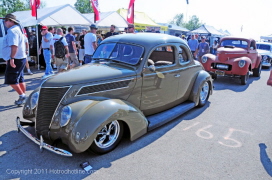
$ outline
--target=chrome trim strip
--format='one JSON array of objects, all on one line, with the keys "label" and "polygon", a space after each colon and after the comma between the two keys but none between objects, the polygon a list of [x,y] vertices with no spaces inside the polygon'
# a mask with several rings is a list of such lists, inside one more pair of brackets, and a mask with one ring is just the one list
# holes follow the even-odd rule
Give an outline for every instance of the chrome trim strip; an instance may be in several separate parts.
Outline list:
[{"label": "chrome trim strip", "polygon": [[40,150],[44,149],[43,148],[48,150],[49,151],[54,153],[60,155],[68,157],[72,157],[72,153],[69,152],[65,150],[55,147],[43,142],[43,139],[41,135],[41,140],[39,140],[39,139],[35,137],[23,128],[20,124],[20,119],[18,116],[16,119],[17,129],[18,127],[18,132],[20,132],[20,131],[31,140],[36,144],[40,146]]},{"label": "chrome trim strip", "polygon": [[[130,78],[132,79],[127,79],[115,81],[104,83],[100,83],[88,85],[82,86],[81,87],[77,92],[75,95],[76,96],[80,96],[85,95],[87,94],[78,95],[79,91],[80,92],[82,88],[87,87],[98,85],[110,83],[119,82],[124,81],[131,80],[131,81],[135,79],[136,78]],[[93,94],[103,92],[114,90],[125,88],[126,88],[130,87],[129,86],[125,87],[114,89],[103,91],[96,92],[92,93],[87,93],[89,94]]]},{"label": "chrome trim strip", "polygon": [[84,94],[80,95],[76,95],[77,97],[85,95],[92,94],[100,93],[109,91],[123,89],[130,87],[128,86],[125,87],[113,89],[102,91],[91,93]]},{"label": "chrome trim strip", "polygon": [[248,54],[246,53],[224,53],[227,54]]},{"label": "chrome trim strip", "polygon": [[[175,69],[163,71],[157,71],[157,67],[155,71],[157,72],[166,73],[176,72],[180,73],[177,71],[181,71],[191,68],[198,67],[198,65],[192,65],[190,66],[182,67]],[[145,76],[151,76],[157,74],[155,73],[151,73],[149,74],[145,74]]]}]

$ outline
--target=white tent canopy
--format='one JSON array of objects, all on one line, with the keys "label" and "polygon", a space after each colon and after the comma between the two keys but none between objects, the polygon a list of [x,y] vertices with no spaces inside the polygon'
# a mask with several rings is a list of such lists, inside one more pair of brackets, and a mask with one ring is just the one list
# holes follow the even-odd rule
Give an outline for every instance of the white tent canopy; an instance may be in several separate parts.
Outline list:
[{"label": "white tent canopy", "polygon": [[199,28],[189,32],[189,34],[196,34],[205,35],[209,36],[220,37],[224,36],[224,34],[215,29],[213,26],[209,26],[204,24],[205,25],[200,26]]},{"label": "white tent canopy", "polygon": [[272,33],[271,35],[265,36],[260,36],[261,39],[268,40],[272,40]]},{"label": "white tent canopy", "polygon": [[73,7],[69,4],[66,4],[66,5],[51,7],[39,9],[37,10],[38,14],[38,18],[36,21],[36,17],[31,16],[31,11],[18,11],[13,13],[23,26],[27,27],[28,26],[34,26],[38,24],[40,24],[48,26],[55,26],[59,25],[63,26],[82,25],[88,25],[92,24],[92,21],[90,21],[86,18],[79,12]]},{"label": "white tent canopy", "polygon": [[[107,32],[112,24],[116,26],[116,30],[123,30],[126,26],[127,28],[127,21],[119,14],[115,11],[112,11],[108,12],[101,12],[100,15],[100,20],[96,22],[96,26],[97,25],[99,30],[107,30]],[[94,20],[94,13],[90,13],[86,14],[83,14],[87,20],[92,21]]]}]

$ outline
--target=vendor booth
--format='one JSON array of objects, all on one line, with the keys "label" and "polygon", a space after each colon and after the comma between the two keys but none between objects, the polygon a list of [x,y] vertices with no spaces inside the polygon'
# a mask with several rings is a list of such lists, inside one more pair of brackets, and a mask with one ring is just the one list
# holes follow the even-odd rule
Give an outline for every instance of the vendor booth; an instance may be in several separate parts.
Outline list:
[{"label": "vendor booth", "polygon": [[167,27],[167,31],[163,31],[161,32],[167,34],[171,35],[178,36],[185,34],[190,31],[191,30],[189,30],[186,28],[179,26],[178,26],[174,24],[162,23],[157,23],[160,25],[164,27]]},{"label": "vendor booth", "polygon": [[[153,29],[158,32],[159,31],[167,31],[168,27],[164,26],[162,26],[156,23],[148,16],[143,12],[140,12],[134,11],[134,21],[135,29],[139,31],[140,30],[151,31]],[[120,9],[116,11],[125,19],[127,18],[127,9]]]},{"label": "vendor booth", "polygon": [[203,25],[196,29],[187,33],[188,35],[197,34],[199,35],[199,41],[201,36],[206,36],[207,40],[208,44],[209,42],[210,47],[212,46],[214,41],[216,40],[219,41],[221,37],[224,37],[225,35],[217,30],[212,26],[210,26],[203,24],[205,25]]}]

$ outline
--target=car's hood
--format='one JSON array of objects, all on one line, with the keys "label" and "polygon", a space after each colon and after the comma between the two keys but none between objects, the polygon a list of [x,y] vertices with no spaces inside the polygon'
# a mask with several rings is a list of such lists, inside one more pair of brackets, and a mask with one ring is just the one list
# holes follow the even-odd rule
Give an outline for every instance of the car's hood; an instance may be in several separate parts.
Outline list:
[{"label": "car's hood", "polygon": [[242,48],[236,48],[238,47],[230,48],[221,47],[217,49],[217,52],[218,60],[223,62],[228,60],[232,58],[236,58],[241,57],[247,55],[247,50]]},{"label": "car's hood", "polygon": [[259,49],[257,49],[257,52],[261,55],[270,55],[271,57],[272,53],[270,51]]},{"label": "car's hood", "polygon": [[42,87],[57,87],[73,85],[86,83],[91,82],[102,81],[119,78],[136,76],[136,71],[131,68],[127,68],[118,66],[110,65],[112,66],[100,64],[87,64],[70,70],[69,71],[57,74],[46,80],[42,85]]}]

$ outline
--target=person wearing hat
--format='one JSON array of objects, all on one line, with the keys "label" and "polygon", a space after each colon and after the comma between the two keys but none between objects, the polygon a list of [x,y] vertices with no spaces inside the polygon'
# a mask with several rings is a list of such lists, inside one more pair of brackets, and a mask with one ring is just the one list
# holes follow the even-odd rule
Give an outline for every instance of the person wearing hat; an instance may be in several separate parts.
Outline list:
[{"label": "person wearing hat", "polygon": [[5,81],[4,83],[9,85],[19,94],[19,98],[16,102],[15,100],[15,105],[21,106],[22,105],[26,102],[26,85],[24,81],[24,75],[23,71],[25,67],[26,63],[26,49],[24,35],[21,29],[20,30],[19,22],[13,14],[7,14],[5,17],[4,21],[5,25],[8,29],[7,30],[7,34],[8,35],[4,36],[2,50],[3,58],[6,62]]},{"label": "person wearing hat", "polygon": [[45,74],[42,78],[43,79],[44,79],[50,76],[54,75],[53,70],[51,64],[51,55],[50,46],[50,42],[53,37],[52,33],[49,32],[47,26],[42,26],[41,31],[42,38],[42,42],[41,46],[39,50],[39,54],[41,54],[41,49],[43,49],[43,53],[46,65]]},{"label": "person wearing hat", "polygon": [[206,42],[206,38],[207,37],[203,36],[201,37],[201,41],[198,46],[196,51],[195,52],[195,57],[197,54],[198,60],[199,61],[201,61],[202,56],[210,52],[210,48],[208,43]]},{"label": "person wearing hat", "polygon": [[118,35],[117,31],[116,33],[115,30],[116,26],[115,25],[111,25],[110,30],[110,32],[107,32],[105,36],[105,38],[107,38],[114,35]]},{"label": "person wearing hat", "polygon": [[92,56],[94,52],[97,47],[97,39],[96,32],[98,28],[97,27],[95,24],[92,24],[90,27],[91,30],[84,36],[84,40],[85,54],[85,60],[84,58],[85,63],[90,63],[92,60]]}]

